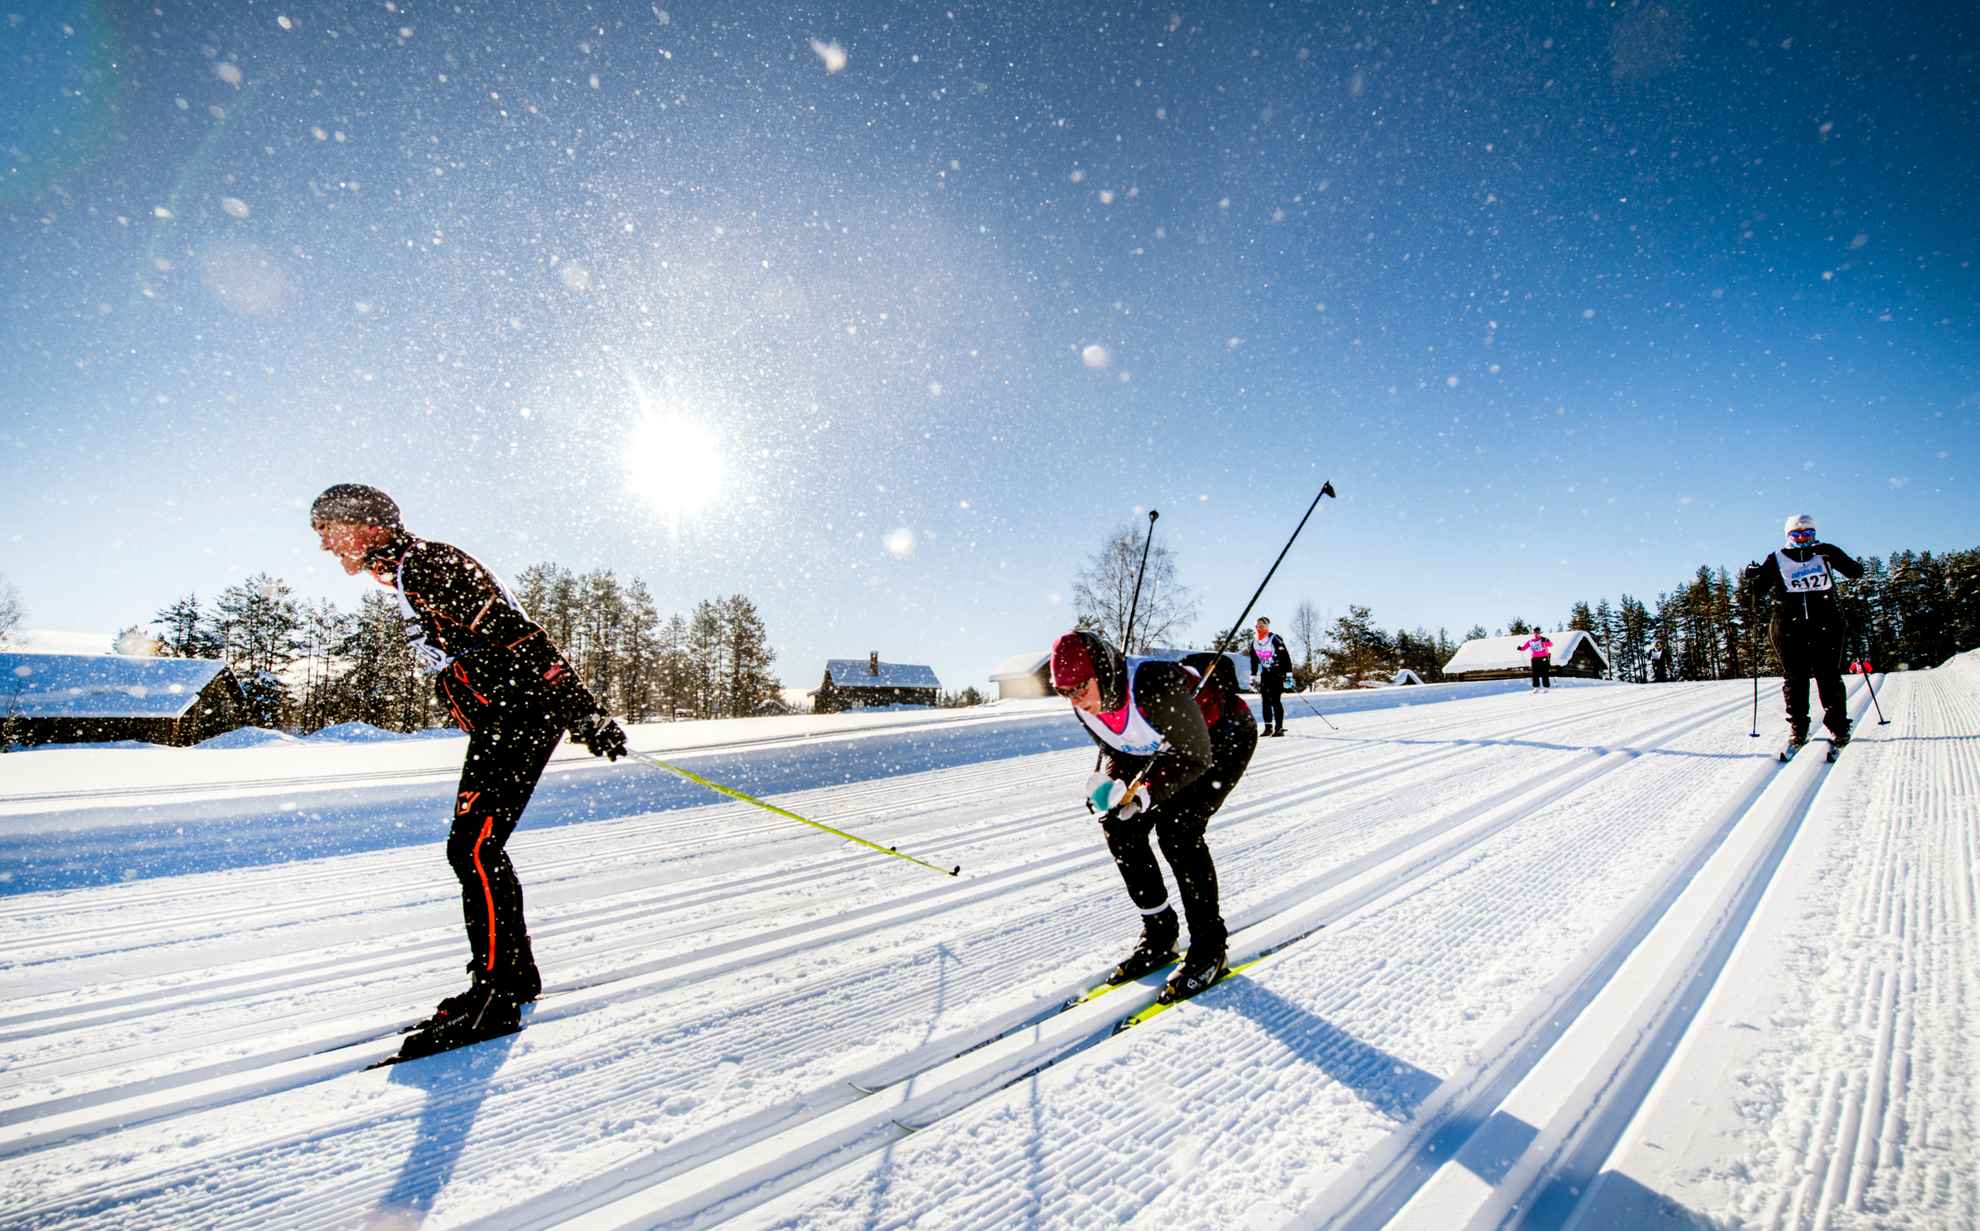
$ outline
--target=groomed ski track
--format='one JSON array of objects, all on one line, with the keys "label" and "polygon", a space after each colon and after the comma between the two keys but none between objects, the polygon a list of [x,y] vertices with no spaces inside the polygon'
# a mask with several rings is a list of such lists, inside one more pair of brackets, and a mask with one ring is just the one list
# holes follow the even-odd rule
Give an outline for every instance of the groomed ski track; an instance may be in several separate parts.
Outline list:
[{"label": "groomed ski track", "polygon": [[[1774,762],[1772,739],[1747,739],[1747,684],[1575,687],[1336,715],[1336,732],[1293,702],[1290,739],[1266,741],[1212,832],[1236,960],[1271,951],[1246,975],[1121,1036],[1112,1025],[1153,998],[1154,980],[1066,1008],[1130,943],[1135,920],[1076,793],[1091,753],[1061,750],[776,795],[779,805],[966,870],[950,882],[731,802],[520,833],[513,843],[550,989],[519,1036],[376,1074],[355,1071],[396,1047],[396,1029],[459,981],[458,905],[436,844],[0,899],[0,1157],[8,1173],[0,1224],[38,1226],[1247,1226],[1685,1225],[1737,1205],[1770,1226],[1839,1225],[1868,1206],[1973,1218],[1971,1141],[1971,1054],[1908,1016],[1923,972],[1944,976],[1942,1016],[1971,978],[1979,664],[1881,679],[1888,728],[1866,723],[1841,762]],[[1660,1158],[1658,1115],[1686,1125],[1687,1071],[1737,1054],[1700,1040],[1728,998],[1762,985],[1851,1020],[1745,1061],[1770,1073],[1825,1044],[1841,1069],[1781,1096],[1807,1103],[1790,1127],[1722,1124],[1707,1150]],[[1840,980],[1824,965],[1784,992],[1779,971],[1736,979],[1747,934],[1814,926],[1774,902],[1829,901],[1781,869],[1861,854],[1834,834],[1866,805],[1912,813],[1937,855],[1918,868],[1916,843],[1862,835],[1880,861],[1845,901],[1851,927],[1899,931]],[[1706,1159],[1771,1160],[1773,1194],[1711,1189]],[[1969,1113],[1930,1150],[1905,1140],[1905,1125],[1950,1101]],[[1919,1080],[1938,1082],[1932,1107],[1904,1105]],[[1857,1064],[1835,1035],[1878,1038]]]}]

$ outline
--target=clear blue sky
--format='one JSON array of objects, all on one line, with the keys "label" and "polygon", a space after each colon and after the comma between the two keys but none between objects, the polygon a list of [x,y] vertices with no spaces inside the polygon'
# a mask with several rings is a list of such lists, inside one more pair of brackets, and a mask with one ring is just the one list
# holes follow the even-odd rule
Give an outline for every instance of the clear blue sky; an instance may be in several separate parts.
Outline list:
[{"label": "clear blue sky", "polygon": [[[1852,552],[1975,546],[1980,423],[1979,18],[1959,6],[1413,5],[647,5],[280,3],[40,4],[0,26],[0,570],[19,588],[33,626],[107,630],[263,570],[350,606],[361,590],[316,550],[303,510],[327,483],[364,480],[396,493],[416,531],[458,543],[506,574],[543,559],[645,577],[665,612],[738,590],[760,602],[788,685],[814,686],[826,656],[929,662],[956,688],[1069,626],[1072,574],[1111,530],[1151,507],[1210,628],[1231,622],[1323,478],[1337,485],[1262,603],[1284,625],[1301,597],[1333,613],[1363,602],[1386,627],[1563,620],[1570,601],[1670,589],[1700,563],[1738,564],[1777,545],[1783,516],[1803,509]],[[722,475],[701,507],[660,509],[628,484],[628,442],[643,413],[713,435]],[[691,452],[632,465],[652,485]]]}]

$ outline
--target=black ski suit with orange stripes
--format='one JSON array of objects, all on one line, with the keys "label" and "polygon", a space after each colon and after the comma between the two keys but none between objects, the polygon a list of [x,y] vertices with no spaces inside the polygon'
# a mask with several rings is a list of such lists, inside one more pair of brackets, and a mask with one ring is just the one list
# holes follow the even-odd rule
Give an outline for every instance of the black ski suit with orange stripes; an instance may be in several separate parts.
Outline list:
[{"label": "black ski suit with orange stripes", "polygon": [[440,699],[469,737],[447,848],[448,860],[461,883],[463,911],[477,981],[488,980],[528,1001],[541,989],[525,922],[522,889],[505,847],[563,730],[600,707],[560,651],[487,568],[457,547],[402,535],[372,554],[368,561],[374,575],[399,592],[406,634],[423,666],[433,673]]}]

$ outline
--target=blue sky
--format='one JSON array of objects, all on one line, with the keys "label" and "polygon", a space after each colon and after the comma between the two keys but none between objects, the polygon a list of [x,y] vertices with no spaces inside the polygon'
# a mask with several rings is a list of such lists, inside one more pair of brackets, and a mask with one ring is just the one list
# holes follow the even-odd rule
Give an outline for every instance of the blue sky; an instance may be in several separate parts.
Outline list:
[{"label": "blue sky", "polygon": [[[316,550],[303,510],[329,482],[370,481],[397,494],[415,530],[462,545],[508,575],[539,559],[645,577],[664,611],[737,590],[759,601],[788,684],[813,686],[827,656],[930,662],[956,688],[1069,626],[1072,575],[1112,529],[1154,507],[1209,634],[1233,619],[1324,478],[1337,485],[1261,602],[1283,624],[1302,597],[1331,613],[1363,602],[1386,627],[1563,620],[1570,601],[1671,589],[1701,562],[1738,564],[1777,545],[1782,518],[1804,509],[1850,551],[1973,547],[1980,398],[1976,16],[1918,6],[1394,5],[588,5],[584,6],[278,3],[36,6],[0,28],[0,495],[5,573],[37,626],[107,630],[263,570],[350,606],[361,589]],[[659,451],[631,449],[644,417],[663,424]]]}]

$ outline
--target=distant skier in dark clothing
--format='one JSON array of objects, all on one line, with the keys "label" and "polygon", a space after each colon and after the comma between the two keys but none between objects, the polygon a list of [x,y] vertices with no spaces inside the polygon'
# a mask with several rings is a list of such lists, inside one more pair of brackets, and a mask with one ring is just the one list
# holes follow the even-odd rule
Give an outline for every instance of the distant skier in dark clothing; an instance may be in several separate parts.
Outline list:
[{"label": "distant skier in dark clothing", "polygon": [[1786,546],[1745,567],[1744,577],[1756,585],[1758,593],[1774,598],[1768,633],[1784,674],[1783,693],[1790,734],[1787,754],[1806,742],[1810,718],[1808,684],[1812,677],[1824,710],[1823,720],[1835,749],[1849,742],[1851,729],[1841,671],[1845,630],[1836,597],[1836,575],[1853,580],[1863,577],[1863,566],[1833,544],[1819,542],[1815,520],[1807,514],[1798,514],[1785,521]]},{"label": "distant skier in dark clothing", "polygon": [[1540,630],[1535,629],[1526,641],[1516,647],[1518,651],[1527,652],[1530,656],[1530,669],[1533,689],[1551,688],[1550,678],[1552,642]]},{"label": "distant skier in dark clothing", "polygon": [[557,742],[567,730],[594,754],[616,760],[628,750],[625,738],[547,635],[489,570],[457,547],[414,537],[404,529],[397,505],[383,491],[354,483],[327,488],[311,507],[311,523],[324,547],[353,575],[366,571],[398,596],[405,633],[419,666],[433,676],[440,699],[469,738],[447,846],[448,859],[461,884],[464,918],[471,951],[471,987],[444,1000],[401,1049],[406,1060],[518,1030],[521,1006],[537,997],[542,985],[524,918],[522,889],[505,847]]},{"label": "distant skier in dark clothing", "polygon": [[1281,693],[1287,688],[1292,663],[1289,652],[1282,638],[1271,631],[1269,619],[1261,616],[1256,622],[1254,639],[1244,650],[1262,698],[1263,736],[1284,736],[1284,710]]},{"label": "distant skier in dark clothing", "polygon": [[1227,932],[1220,910],[1216,871],[1204,836],[1211,816],[1219,809],[1248,764],[1258,738],[1256,722],[1239,695],[1234,671],[1223,655],[1193,654],[1180,662],[1124,657],[1091,633],[1072,632],[1059,637],[1052,650],[1052,686],[1075,707],[1076,716],[1102,751],[1102,767],[1087,783],[1087,806],[1102,818],[1102,828],[1130,896],[1143,915],[1141,942],[1112,972],[1112,983],[1136,979],[1175,960],[1179,923],[1149,841],[1152,833],[1174,874],[1190,934],[1189,952],[1160,994],[1164,1003],[1194,996],[1226,972]]}]

